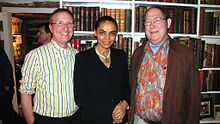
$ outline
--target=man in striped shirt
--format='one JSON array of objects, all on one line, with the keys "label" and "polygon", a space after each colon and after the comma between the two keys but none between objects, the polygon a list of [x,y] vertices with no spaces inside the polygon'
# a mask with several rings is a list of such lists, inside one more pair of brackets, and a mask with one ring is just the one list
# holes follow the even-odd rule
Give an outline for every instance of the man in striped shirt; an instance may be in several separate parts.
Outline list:
[{"label": "man in striped shirt", "polygon": [[[20,81],[21,85],[19,90],[21,93],[21,100],[22,110],[27,124],[79,124],[78,115],[77,113],[78,107],[75,102],[74,95],[74,88],[73,77],[75,58],[76,50],[72,48],[68,41],[70,40],[73,34],[73,18],[71,12],[66,9],[57,9],[51,14],[49,22],[49,27],[51,31],[52,36],[51,42],[35,49],[28,53],[25,58],[24,64],[22,68],[22,78]],[[32,105],[32,96],[34,93],[33,106]]]}]

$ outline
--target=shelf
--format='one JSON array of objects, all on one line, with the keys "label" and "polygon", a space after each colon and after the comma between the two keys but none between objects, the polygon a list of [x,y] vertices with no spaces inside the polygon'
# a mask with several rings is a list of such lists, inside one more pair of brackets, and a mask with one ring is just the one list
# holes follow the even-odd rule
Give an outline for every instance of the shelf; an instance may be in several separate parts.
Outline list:
[{"label": "shelf", "polygon": [[199,69],[199,71],[203,71],[208,70],[206,71],[211,70],[220,70],[220,68],[218,67],[214,68],[205,68]]},{"label": "shelf", "polygon": [[116,1],[118,2],[113,2],[109,3],[105,1],[106,2],[75,2],[74,0],[74,5],[72,1],[72,3],[70,2],[64,3],[63,2],[64,6],[81,7],[79,6],[84,7],[95,7],[106,8],[110,8],[108,9],[112,8],[125,9],[131,9],[132,7],[132,3],[128,1],[126,2],[127,1],[120,2]]},{"label": "shelf", "polygon": [[220,94],[220,91],[206,91],[204,92],[199,92],[202,94]]},{"label": "shelf", "polygon": [[[169,34],[172,38],[181,37],[188,37],[192,38],[196,38],[202,39],[199,41],[205,40],[205,43],[210,44],[215,44],[220,45],[220,36],[214,35],[200,35],[202,34],[217,34],[215,31],[214,33],[210,30],[207,30],[207,23],[205,23],[210,21],[203,21],[210,12],[220,11],[220,5],[200,4],[201,0],[196,0],[198,3],[188,3],[190,4],[185,3],[163,2],[146,1],[136,0],[138,1],[132,0],[128,1],[122,0],[60,0],[60,8],[65,6],[70,7],[98,7],[99,14],[101,15],[104,10],[118,9],[129,9],[129,13],[131,17],[127,20],[130,20],[127,30],[121,30],[124,31],[129,31],[127,32],[118,32],[119,36],[121,34],[125,37],[133,38],[132,50],[132,54],[134,50],[139,45],[139,41],[146,37],[143,29],[144,23],[143,25],[144,17],[144,12],[147,7],[153,5],[157,5],[162,6],[167,9],[167,10],[171,15],[173,23],[171,27],[170,32],[175,32]],[[220,118],[215,119],[213,118],[208,118],[200,120],[200,124],[209,124],[220,123]],[[91,31],[74,31],[74,36],[93,36],[95,32]],[[200,92],[202,95],[205,94],[217,95],[220,94],[220,91],[207,91],[205,92]],[[198,71],[209,71],[220,70],[220,68],[202,68]],[[116,13],[114,13],[114,10],[112,15],[108,13],[108,14],[104,13],[104,14],[114,16],[116,19]],[[214,20],[214,15],[213,17],[209,16]],[[90,15],[96,15],[95,13]],[[138,45],[134,44],[137,42]],[[81,27],[86,27],[85,25]],[[94,23],[94,19],[92,22]],[[180,33],[185,32],[187,33]],[[219,17],[220,19],[220,14]],[[91,28],[92,29],[95,27]],[[202,45],[204,44],[199,44]],[[203,66],[198,66],[201,67]]]},{"label": "shelf", "polygon": [[86,7],[98,7],[101,5],[99,3],[93,2],[87,3],[89,2],[81,3],[77,3],[77,2],[73,4],[71,3],[65,3],[64,6],[75,7],[81,7],[79,6]]},{"label": "shelf", "polygon": [[[83,36],[94,35],[94,32],[92,31],[74,31],[74,36]],[[132,33],[130,32],[119,32],[117,33],[118,35],[121,34],[125,37],[131,37],[132,35]]]},{"label": "shelf", "polygon": [[[198,38],[200,37],[195,34],[187,34],[173,33],[169,33],[169,36],[173,37],[171,38],[178,37],[189,37]],[[134,34],[135,38],[134,36],[135,41],[141,39],[139,38],[144,38],[145,37],[145,33],[143,32],[135,32]]]},{"label": "shelf", "polygon": [[61,2],[70,2],[74,3],[72,2],[76,3],[74,2],[83,3],[88,3],[92,2],[101,3],[133,3],[133,1],[119,0],[73,0],[75,1],[71,0],[64,0]]},{"label": "shelf", "polygon": [[136,1],[133,3],[138,4],[152,5],[156,5],[169,6],[176,6],[187,7],[191,7],[198,8],[198,5],[196,4],[191,4],[179,3],[165,2],[159,2],[145,1]]},{"label": "shelf", "polygon": [[215,124],[219,123],[220,124],[220,119],[220,118],[205,118],[201,120],[200,119],[200,124],[211,124],[209,123],[214,124]]},{"label": "shelf", "polygon": [[200,7],[211,8],[220,8],[220,5],[216,5],[204,4],[200,4]]},{"label": "shelf", "polygon": [[214,35],[216,36],[208,35],[200,35],[200,38],[204,38],[213,39],[219,39],[220,37],[220,36]]}]

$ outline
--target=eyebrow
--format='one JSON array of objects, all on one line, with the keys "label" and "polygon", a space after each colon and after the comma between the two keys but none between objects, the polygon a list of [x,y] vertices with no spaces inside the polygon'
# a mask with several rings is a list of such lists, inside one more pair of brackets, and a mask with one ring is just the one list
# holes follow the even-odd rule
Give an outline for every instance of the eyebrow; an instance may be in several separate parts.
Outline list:
[{"label": "eyebrow", "polygon": [[110,31],[103,30],[105,29],[100,29],[100,31],[105,32],[116,33],[118,31],[114,30]]}]

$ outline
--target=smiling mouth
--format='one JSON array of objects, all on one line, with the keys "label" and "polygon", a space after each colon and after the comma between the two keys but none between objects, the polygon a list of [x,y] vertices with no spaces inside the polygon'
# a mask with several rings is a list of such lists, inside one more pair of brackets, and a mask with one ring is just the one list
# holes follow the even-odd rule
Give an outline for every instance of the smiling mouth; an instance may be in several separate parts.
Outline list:
[{"label": "smiling mouth", "polygon": [[67,36],[68,34],[69,33],[61,32],[62,35]]},{"label": "smiling mouth", "polygon": [[152,34],[160,32],[158,31],[153,31],[149,33],[151,33]]}]

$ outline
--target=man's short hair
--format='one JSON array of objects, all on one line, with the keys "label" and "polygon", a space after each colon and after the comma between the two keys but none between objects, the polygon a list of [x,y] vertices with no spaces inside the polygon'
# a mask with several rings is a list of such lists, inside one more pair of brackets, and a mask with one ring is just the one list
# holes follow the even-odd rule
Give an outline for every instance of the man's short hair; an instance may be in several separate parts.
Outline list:
[{"label": "man's short hair", "polygon": [[49,18],[49,23],[53,22],[52,21],[53,16],[58,13],[63,12],[64,12],[68,13],[74,20],[72,12],[70,10],[63,8],[59,8],[55,10],[51,13],[51,14]]},{"label": "man's short hair", "polygon": [[166,8],[161,6],[151,6],[146,10],[145,14],[148,13],[149,10],[154,9],[159,9],[162,13],[165,19],[171,18]]}]

